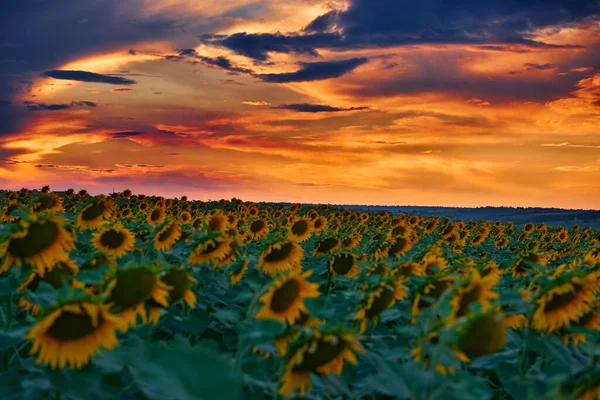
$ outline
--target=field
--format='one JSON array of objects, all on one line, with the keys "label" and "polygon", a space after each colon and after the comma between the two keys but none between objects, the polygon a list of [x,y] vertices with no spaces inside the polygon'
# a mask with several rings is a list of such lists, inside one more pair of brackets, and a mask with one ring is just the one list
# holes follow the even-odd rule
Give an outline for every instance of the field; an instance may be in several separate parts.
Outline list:
[{"label": "field", "polygon": [[597,212],[552,210],[341,207],[252,203],[236,199],[206,202],[135,195],[128,191],[91,197],[86,191],[53,193],[46,187],[39,191],[0,192],[0,399],[265,399],[302,397],[318,399],[600,399],[600,300],[600,238]]}]

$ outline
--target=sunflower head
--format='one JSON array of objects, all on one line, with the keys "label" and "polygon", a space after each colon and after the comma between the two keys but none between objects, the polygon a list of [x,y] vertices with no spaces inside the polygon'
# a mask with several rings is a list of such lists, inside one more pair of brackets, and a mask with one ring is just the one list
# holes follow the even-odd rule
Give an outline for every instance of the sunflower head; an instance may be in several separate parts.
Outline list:
[{"label": "sunflower head", "polygon": [[498,283],[498,275],[493,274],[489,274],[483,279],[478,270],[472,270],[466,278],[457,282],[452,291],[450,303],[452,308],[449,319],[450,321],[454,321],[467,315],[472,304],[481,304],[484,308],[490,305],[489,301],[498,297],[498,294],[493,291],[493,287]]},{"label": "sunflower head", "polygon": [[315,330],[312,334],[301,336],[294,342],[286,354],[284,374],[281,379],[278,394],[288,397],[299,389],[302,397],[307,390],[311,391],[312,386],[311,373],[326,375],[333,373],[338,375],[342,373],[345,363],[356,364],[358,360],[356,354],[364,351],[353,334],[344,332],[325,333]]},{"label": "sunflower head", "polygon": [[397,300],[402,300],[407,297],[406,288],[398,279],[385,281],[371,288],[363,299],[361,303],[359,311],[355,314],[354,319],[360,321],[360,333],[364,332],[367,326],[368,320],[372,320],[377,325],[380,313],[393,306]]},{"label": "sunflower head", "polygon": [[301,263],[304,257],[304,250],[296,241],[289,239],[284,239],[282,240],[278,240],[268,244],[263,249],[258,260],[257,267],[266,274],[272,276],[278,273],[289,271],[299,271],[301,268]]},{"label": "sunflower head", "polygon": [[498,352],[503,348],[506,338],[506,328],[503,315],[496,308],[490,307],[489,309],[472,316],[463,324],[457,327],[459,339],[458,338],[457,349],[469,359]]},{"label": "sunflower head", "polygon": [[104,228],[94,234],[92,241],[93,246],[98,250],[117,258],[124,256],[129,251],[133,250],[135,242],[134,234],[119,224],[116,224],[110,227]]},{"label": "sunflower head", "polygon": [[330,253],[341,246],[341,242],[338,238],[331,236],[322,239],[318,242],[313,253],[316,257],[317,256],[325,255]]},{"label": "sunflower head", "polygon": [[291,222],[288,229],[288,234],[290,238],[300,242],[307,240],[311,235],[313,231],[313,221],[306,217],[302,218],[294,217]]},{"label": "sunflower head", "polygon": [[97,196],[90,201],[82,208],[77,217],[76,222],[76,226],[80,229],[96,229],[102,226],[106,223],[106,219],[111,217],[113,210],[113,205],[111,201],[103,196]]},{"label": "sunflower head", "polygon": [[231,238],[225,233],[218,231],[206,234],[199,238],[193,246],[189,259],[190,264],[196,265],[203,264],[218,265],[230,255],[232,248],[231,246],[232,242]]},{"label": "sunflower head", "polygon": [[151,225],[151,226],[155,226],[161,223],[165,220],[166,216],[166,213],[164,208],[159,206],[155,206],[148,214],[146,219],[147,223]]},{"label": "sunflower head", "polygon": [[169,305],[170,305],[182,299],[192,308],[195,306],[196,300],[194,292],[190,289],[190,285],[195,283],[197,281],[182,268],[173,268],[161,277],[161,281],[165,283],[168,287],[169,295]]},{"label": "sunflower head", "polygon": [[5,260],[0,269],[0,273],[9,269],[13,264],[21,267],[27,264],[37,269],[43,275],[44,271],[51,268],[57,262],[68,258],[68,252],[75,248],[74,238],[65,227],[63,220],[49,216],[33,216],[12,226],[13,232],[9,237],[0,247],[0,257],[5,256]]},{"label": "sunflower head", "polygon": [[80,369],[89,362],[90,358],[102,348],[109,350],[113,349],[118,343],[116,329],[123,329],[124,323],[120,318],[110,313],[103,304],[84,301],[80,301],[60,306],[43,315],[25,337],[33,342],[30,354],[38,354],[37,362],[48,365],[53,369],[63,368],[67,365],[75,369]]},{"label": "sunflower head", "polygon": [[155,250],[160,251],[169,250],[173,247],[177,240],[181,237],[182,233],[178,220],[168,220],[160,226],[157,230],[153,238],[153,246]]},{"label": "sunflower head", "polygon": [[124,270],[118,271],[113,278],[109,280],[106,291],[107,295],[106,303],[110,306],[110,310],[118,313],[127,322],[127,326],[131,325],[136,327],[137,321],[138,314],[146,324],[147,320],[147,315],[145,305],[146,301],[152,301],[163,307],[168,307],[169,287],[156,276],[156,272],[151,268],[144,266],[132,266]]},{"label": "sunflower head", "polygon": [[354,255],[350,253],[346,252],[338,252],[331,255],[329,259],[329,271],[332,276],[340,275],[349,278],[353,278],[357,277],[360,271],[360,267],[357,265],[357,261]]},{"label": "sunflower head", "polygon": [[306,279],[311,275],[312,271],[308,271],[303,273],[297,272],[282,276],[271,284],[268,290],[259,300],[263,303],[263,307],[255,316],[256,319],[271,319],[292,325],[300,318],[303,312],[307,312],[304,302],[304,298],[314,298],[319,297],[318,284],[308,282]]}]

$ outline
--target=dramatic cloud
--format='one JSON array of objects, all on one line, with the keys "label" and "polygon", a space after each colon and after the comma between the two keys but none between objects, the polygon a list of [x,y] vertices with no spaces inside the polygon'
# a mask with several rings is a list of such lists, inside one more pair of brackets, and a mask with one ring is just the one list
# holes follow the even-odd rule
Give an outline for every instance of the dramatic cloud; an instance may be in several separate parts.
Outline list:
[{"label": "dramatic cloud", "polygon": [[60,70],[51,70],[43,73],[42,76],[62,80],[66,80],[86,82],[97,83],[102,83],[116,85],[129,85],[136,84],[136,81],[118,76],[101,74],[94,73],[86,71]]},{"label": "dramatic cloud", "polygon": [[370,108],[365,106],[344,108],[323,105],[302,103],[300,104],[285,104],[273,107],[271,108],[278,109],[286,109],[301,112],[315,113],[322,112],[335,112],[348,111],[367,110]]},{"label": "dramatic cloud", "polygon": [[138,136],[143,134],[145,132],[137,131],[124,131],[122,132],[115,132],[111,134],[112,138],[118,139],[122,138],[126,138]]},{"label": "dramatic cloud", "polygon": [[74,101],[69,104],[50,104],[38,103],[27,101],[25,103],[27,110],[32,111],[56,111],[65,110],[71,108],[92,107],[96,107],[97,105],[96,103],[89,101]]},{"label": "dramatic cloud", "polygon": [[336,61],[305,63],[301,63],[302,68],[298,71],[286,73],[260,74],[254,75],[258,78],[266,82],[273,83],[303,82],[310,81],[315,81],[339,77],[350,72],[359,66],[364,64],[369,60],[363,57],[344,60]]}]

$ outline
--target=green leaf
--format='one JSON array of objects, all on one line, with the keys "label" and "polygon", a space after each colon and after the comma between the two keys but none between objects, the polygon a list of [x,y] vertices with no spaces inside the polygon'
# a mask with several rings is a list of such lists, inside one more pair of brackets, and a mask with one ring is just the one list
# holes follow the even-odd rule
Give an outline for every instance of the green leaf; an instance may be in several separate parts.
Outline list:
[{"label": "green leaf", "polygon": [[146,341],[140,342],[128,354],[129,369],[133,376],[135,382],[143,393],[151,399],[204,400],[230,400],[241,399],[241,378],[239,374],[234,372],[229,362],[213,351],[201,346],[169,345],[162,343],[150,343]]}]

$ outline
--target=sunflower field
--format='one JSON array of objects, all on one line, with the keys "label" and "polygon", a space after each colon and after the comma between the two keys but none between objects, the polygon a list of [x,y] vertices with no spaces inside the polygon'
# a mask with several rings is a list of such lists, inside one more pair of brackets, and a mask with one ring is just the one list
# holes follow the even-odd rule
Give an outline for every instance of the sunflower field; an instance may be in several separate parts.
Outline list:
[{"label": "sunflower field", "polygon": [[343,208],[244,202],[238,199],[203,202],[122,193],[92,196],[84,190],[53,193],[47,186],[40,190],[0,191],[0,399],[256,399],[294,398],[328,399],[600,399],[600,234],[591,228],[551,226],[529,223],[521,226],[497,221],[463,221],[384,212],[370,213]]}]

